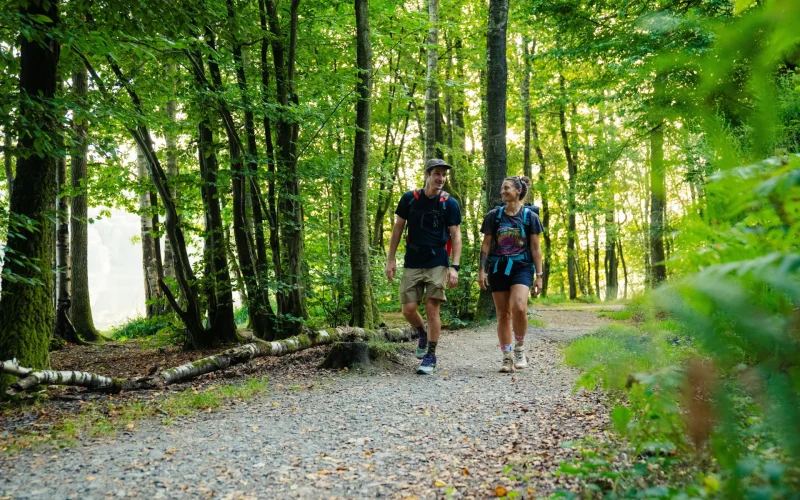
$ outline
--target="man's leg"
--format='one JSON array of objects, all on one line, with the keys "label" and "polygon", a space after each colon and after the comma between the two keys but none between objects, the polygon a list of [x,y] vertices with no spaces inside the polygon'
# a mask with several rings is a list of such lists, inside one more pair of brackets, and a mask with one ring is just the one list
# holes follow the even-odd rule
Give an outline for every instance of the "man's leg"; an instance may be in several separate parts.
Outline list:
[{"label": "man's leg", "polygon": [[411,326],[416,329],[418,337],[418,345],[415,352],[417,359],[422,359],[427,352],[428,346],[428,335],[425,329],[423,319],[418,311],[419,302],[410,302],[402,304],[402,311],[404,316]]},{"label": "man's leg", "polygon": [[435,347],[439,340],[441,332],[441,323],[440,312],[441,300],[433,298],[426,298],[425,306],[426,308],[426,314],[428,321],[428,332],[429,352],[435,353]]}]

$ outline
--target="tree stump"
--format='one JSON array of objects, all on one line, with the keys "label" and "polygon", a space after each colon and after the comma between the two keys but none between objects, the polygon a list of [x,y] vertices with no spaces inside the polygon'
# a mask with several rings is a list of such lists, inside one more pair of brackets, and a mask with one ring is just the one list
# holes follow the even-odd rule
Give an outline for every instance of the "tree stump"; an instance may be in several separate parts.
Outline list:
[{"label": "tree stump", "polygon": [[320,368],[333,369],[350,368],[356,363],[362,366],[371,364],[369,348],[365,342],[341,342],[334,344],[326,357],[320,365]]}]

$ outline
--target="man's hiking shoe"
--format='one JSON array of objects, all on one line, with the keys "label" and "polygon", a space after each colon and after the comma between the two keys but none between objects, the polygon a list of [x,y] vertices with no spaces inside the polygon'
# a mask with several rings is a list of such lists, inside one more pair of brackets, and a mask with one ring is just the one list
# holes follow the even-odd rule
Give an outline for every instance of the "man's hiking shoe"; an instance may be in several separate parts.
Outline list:
[{"label": "man's hiking shoe", "polygon": [[425,354],[422,360],[422,362],[418,367],[416,371],[417,374],[423,374],[427,375],[432,374],[435,369],[436,363],[436,356],[429,354]]},{"label": "man's hiking shoe", "polygon": [[524,348],[514,348],[514,368],[520,370],[526,368],[528,364],[526,357]]},{"label": "man's hiking shoe", "polygon": [[505,352],[503,358],[502,364],[499,372],[504,373],[510,373],[515,371],[513,354],[510,352]]}]

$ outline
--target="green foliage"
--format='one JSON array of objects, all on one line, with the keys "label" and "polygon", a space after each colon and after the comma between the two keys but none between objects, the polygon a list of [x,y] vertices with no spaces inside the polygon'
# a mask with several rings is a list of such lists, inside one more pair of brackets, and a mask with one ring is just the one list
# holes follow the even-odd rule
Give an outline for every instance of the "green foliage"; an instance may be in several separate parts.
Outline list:
[{"label": "green foliage", "polygon": [[138,339],[142,339],[155,336],[159,333],[173,328],[172,316],[155,316],[150,318],[142,317],[134,318],[123,324],[113,328],[109,331],[108,335],[112,340],[122,341]]}]

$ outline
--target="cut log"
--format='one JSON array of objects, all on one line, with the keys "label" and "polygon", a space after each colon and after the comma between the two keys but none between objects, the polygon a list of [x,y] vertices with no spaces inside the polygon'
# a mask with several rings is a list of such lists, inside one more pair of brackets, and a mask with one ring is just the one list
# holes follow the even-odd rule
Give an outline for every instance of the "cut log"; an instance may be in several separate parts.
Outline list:
[{"label": "cut log", "polygon": [[415,331],[410,327],[391,329],[369,330],[351,327],[340,327],[313,332],[308,335],[303,334],[283,340],[270,342],[259,341],[232,348],[213,356],[162,371],[154,376],[127,378],[113,378],[91,373],[76,371],[35,371],[21,366],[14,360],[3,362],[0,372],[22,377],[5,392],[12,396],[31,389],[41,384],[77,386],[105,392],[116,392],[155,388],[189,380],[201,375],[246,362],[256,357],[279,356],[303,350],[314,346],[340,342],[349,342],[375,340],[396,342],[412,340]]},{"label": "cut log", "polygon": [[349,368],[356,364],[364,366],[371,364],[370,353],[368,345],[364,342],[340,342],[333,345],[327,356],[319,366],[320,368],[329,369],[336,369]]}]

